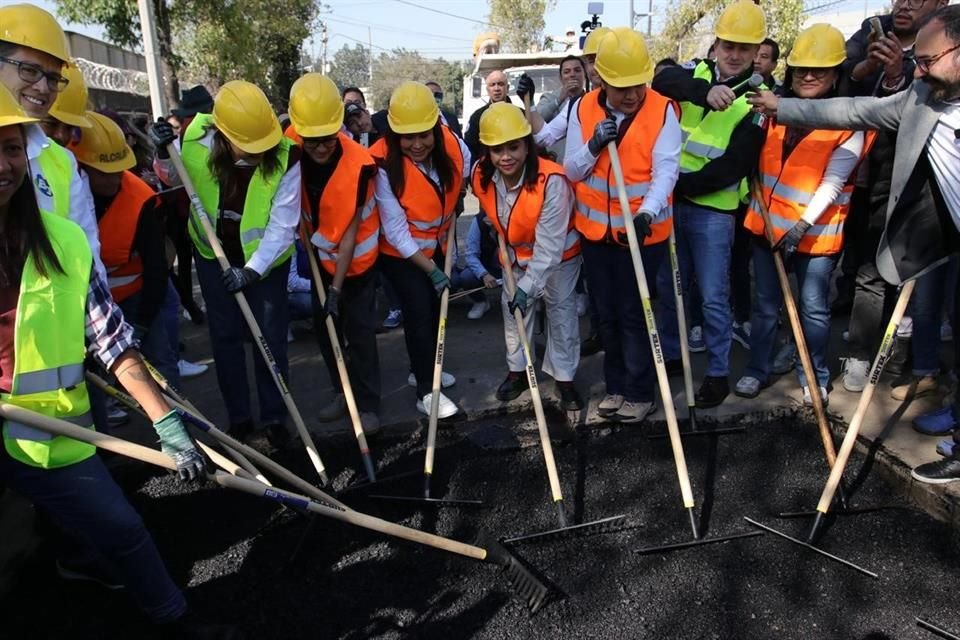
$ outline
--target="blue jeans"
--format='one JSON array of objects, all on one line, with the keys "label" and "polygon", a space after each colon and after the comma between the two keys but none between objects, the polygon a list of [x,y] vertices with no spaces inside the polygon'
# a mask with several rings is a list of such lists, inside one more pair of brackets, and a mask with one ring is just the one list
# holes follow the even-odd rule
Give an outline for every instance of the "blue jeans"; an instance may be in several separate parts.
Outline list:
[{"label": "blue jeans", "polygon": [[[146,334],[140,339],[139,352],[174,386],[179,387],[178,350],[177,340],[171,340],[168,331],[170,323],[168,317],[173,302],[172,311],[175,315],[179,311],[179,299],[176,295],[174,286],[168,281],[166,298],[157,314],[152,320]],[[141,297],[139,292],[118,303],[126,318],[133,317]]]},{"label": "blue jeans", "polygon": [[[232,293],[226,292],[221,279],[222,270],[216,260],[208,260],[196,254],[197,273],[207,310],[207,323],[210,334],[219,388],[224,399],[231,425],[251,420],[250,400],[247,374],[245,342],[250,338],[249,330]],[[286,285],[289,262],[278,265],[263,278],[245,288],[243,292],[259,327],[276,361],[279,372],[286,380],[288,376],[287,344],[288,308]],[[254,370],[262,424],[284,424],[287,411],[282,397],[266,364],[257,347],[253,345],[254,353]]]},{"label": "blue jeans", "polygon": [[[675,204],[674,221],[680,270],[685,303],[688,307],[687,318],[693,315],[689,309],[691,279],[695,277],[703,302],[703,333],[708,355],[707,376],[727,376],[729,372],[729,354],[732,338],[732,315],[730,299],[730,263],[736,220],[735,215],[717,212],[686,202]],[[669,260],[665,260],[657,277],[658,287],[662,293],[660,321],[665,358],[672,360],[680,358],[676,303],[673,296],[672,273]]]},{"label": "blue jeans", "polygon": [[294,321],[311,319],[314,313],[312,296],[310,291],[304,292],[288,292],[287,296],[289,320]]},{"label": "blue jeans", "polygon": [[[818,256],[795,254],[786,266],[796,274],[800,292],[798,306],[801,324],[818,382],[818,386],[826,387],[831,379],[826,354],[829,337],[830,309],[828,301],[831,277],[837,261],[838,255]],[[777,327],[783,300],[782,294],[771,251],[759,242],[753,242],[753,258],[756,298],[751,317],[750,361],[744,375],[753,377],[763,382],[768,379],[776,350]],[[797,364],[797,374],[802,386],[807,384],[801,365]]]},{"label": "blue jeans", "polygon": [[183,595],[173,582],[141,518],[130,504],[98,456],[93,456],[79,463],[56,469],[35,468],[13,460],[0,446],[0,483],[21,493],[34,503],[72,543],[79,543],[75,553],[63,559],[72,565],[98,565],[104,573],[122,582],[140,609],[155,623],[171,622],[184,614],[187,606]]},{"label": "blue jeans", "polygon": [[[652,402],[655,398],[656,381],[649,336],[647,331],[642,304],[629,250],[615,245],[582,241],[581,246],[588,286],[596,302],[600,337],[604,346],[604,374],[607,394],[622,395],[630,402]],[[667,243],[642,246],[641,255],[651,292],[655,296],[654,279],[667,255]]]},{"label": "blue jeans", "polygon": [[[168,282],[168,290],[161,311],[165,322],[167,338],[170,343],[170,348],[175,357],[175,363],[180,360],[179,330],[179,326],[181,303],[181,299],[176,287],[176,284],[171,278]],[[175,366],[172,368],[177,371],[175,380],[168,377],[171,382],[175,381],[179,386],[179,369]]]},{"label": "blue jeans", "polygon": [[939,374],[940,329],[946,298],[945,294],[946,282],[954,261],[951,260],[920,277],[917,281],[910,302],[908,312],[913,322],[912,346],[913,364],[912,374],[916,376],[930,376]]}]

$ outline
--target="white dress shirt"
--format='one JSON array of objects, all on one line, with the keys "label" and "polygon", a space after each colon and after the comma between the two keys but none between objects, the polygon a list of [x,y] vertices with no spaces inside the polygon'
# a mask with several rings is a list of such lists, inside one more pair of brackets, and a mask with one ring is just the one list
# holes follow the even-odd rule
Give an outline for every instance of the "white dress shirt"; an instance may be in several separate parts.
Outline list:
[{"label": "white dress shirt", "polygon": [[955,102],[950,104],[942,114],[927,144],[927,151],[932,171],[936,179],[954,224],[960,229],[960,134],[960,102]]}]

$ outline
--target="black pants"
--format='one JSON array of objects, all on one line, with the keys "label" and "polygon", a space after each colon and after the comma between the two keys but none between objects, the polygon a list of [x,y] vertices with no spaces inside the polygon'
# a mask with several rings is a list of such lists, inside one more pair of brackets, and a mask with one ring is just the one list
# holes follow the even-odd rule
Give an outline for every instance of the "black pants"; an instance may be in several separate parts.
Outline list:
[{"label": "black pants", "polygon": [[731,284],[731,303],[735,322],[742,323],[750,320],[752,306],[751,291],[750,265],[752,254],[751,234],[744,226],[746,207],[741,207],[738,211],[733,244],[731,252],[730,274]]},{"label": "black pants", "polygon": [[[359,276],[345,278],[341,295],[341,313],[337,328],[338,335],[359,412],[380,413],[381,381],[376,332],[379,325],[376,309],[377,274],[375,269],[371,269]],[[312,293],[315,313],[314,324],[320,350],[335,390],[342,393],[342,384],[325,322],[321,319],[317,292],[313,284]],[[325,288],[329,288],[332,278],[326,271],[321,270],[321,276]]]},{"label": "black pants", "polygon": [[896,298],[895,288],[890,286],[879,274],[875,259],[885,220],[886,210],[885,202],[874,201],[870,203],[870,210],[866,219],[862,220],[855,234],[846,234],[846,243],[857,243],[853,249],[860,260],[856,275],[853,307],[850,315],[849,328],[848,355],[857,359],[871,361],[879,348],[886,325],[889,320]]},{"label": "black pants", "polygon": [[193,255],[193,245],[187,230],[188,219],[180,216],[174,211],[167,216],[166,231],[176,249],[178,270],[174,273],[171,268],[171,276],[181,300],[182,306],[188,310],[196,309],[196,305],[193,295],[193,284],[191,267]]},{"label": "black pants", "polygon": [[[422,398],[432,391],[433,370],[436,347],[436,340],[439,323],[439,299],[428,275],[410,260],[382,255],[379,260],[380,268],[397,293],[403,315],[404,337],[411,369],[417,380],[417,397]],[[433,260],[442,262],[442,258],[437,252]]]}]

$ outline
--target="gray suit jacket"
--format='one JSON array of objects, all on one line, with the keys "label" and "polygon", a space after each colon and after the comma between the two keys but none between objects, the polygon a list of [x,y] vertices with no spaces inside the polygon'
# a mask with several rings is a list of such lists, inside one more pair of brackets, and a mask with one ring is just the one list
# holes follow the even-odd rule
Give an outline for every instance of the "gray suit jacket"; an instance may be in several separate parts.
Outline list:
[{"label": "gray suit jacket", "polygon": [[[913,221],[909,224],[898,223],[894,214],[945,106],[942,102],[930,100],[928,84],[916,80],[906,90],[885,98],[868,97],[824,99],[820,100],[784,99],[779,100],[777,120],[783,124],[801,125],[813,128],[851,130],[898,130],[885,229],[878,251],[877,264],[880,273],[889,283],[898,284],[925,272],[956,248],[950,245],[956,231],[954,225],[937,213],[929,212],[927,223],[922,226]],[[911,250],[914,256],[909,267],[898,253]],[[894,232],[912,237],[894,238]],[[934,228],[940,228],[941,233],[934,233]],[[918,261],[927,263],[917,268]],[[949,228],[943,228],[945,221]]]}]

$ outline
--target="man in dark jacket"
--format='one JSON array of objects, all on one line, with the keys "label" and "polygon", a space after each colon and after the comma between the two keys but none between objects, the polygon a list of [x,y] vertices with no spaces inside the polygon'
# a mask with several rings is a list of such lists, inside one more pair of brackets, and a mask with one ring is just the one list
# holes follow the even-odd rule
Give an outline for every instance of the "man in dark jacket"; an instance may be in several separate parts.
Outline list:
[{"label": "man in dark jacket", "polygon": [[479,122],[482,115],[490,105],[499,102],[511,102],[508,95],[509,87],[506,75],[503,71],[496,70],[488,74],[485,80],[486,87],[489,99],[488,103],[475,111],[470,117],[468,127],[464,139],[469,148],[474,162],[478,161],[483,155],[483,148],[479,140]]}]

